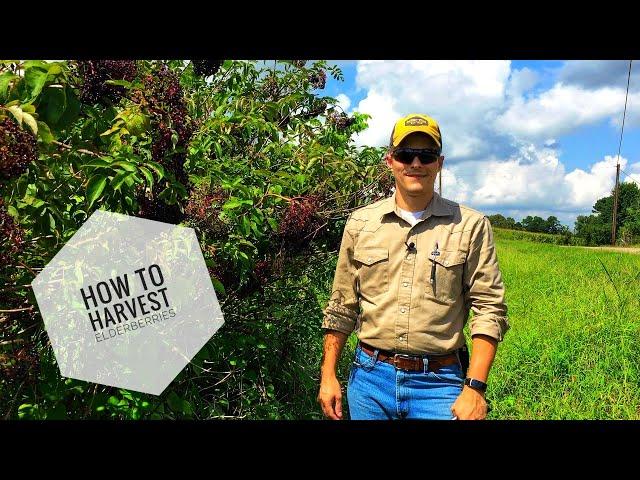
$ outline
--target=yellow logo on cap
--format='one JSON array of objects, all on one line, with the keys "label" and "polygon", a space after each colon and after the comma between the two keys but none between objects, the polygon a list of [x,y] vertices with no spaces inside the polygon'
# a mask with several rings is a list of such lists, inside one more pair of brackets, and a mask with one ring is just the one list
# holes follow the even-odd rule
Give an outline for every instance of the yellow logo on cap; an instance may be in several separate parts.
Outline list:
[{"label": "yellow logo on cap", "polygon": [[420,117],[413,117],[405,121],[405,126],[422,126],[420,125],[428,126],[429,122],[425,119]]}]

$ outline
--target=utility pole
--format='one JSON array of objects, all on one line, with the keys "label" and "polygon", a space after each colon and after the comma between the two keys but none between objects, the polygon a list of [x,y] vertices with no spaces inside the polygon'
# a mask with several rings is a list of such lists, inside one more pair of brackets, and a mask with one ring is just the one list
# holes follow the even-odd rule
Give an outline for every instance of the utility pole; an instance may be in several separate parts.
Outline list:
[{"label": "utility pole", "polygon": [[620,165],[621,164],[617,163],[616,179],[615,186],[613,206],[612,217],[611,240],[611,244],[615,246],[616,236],[617,212],[618,207],[619,187],[619,181]]}]

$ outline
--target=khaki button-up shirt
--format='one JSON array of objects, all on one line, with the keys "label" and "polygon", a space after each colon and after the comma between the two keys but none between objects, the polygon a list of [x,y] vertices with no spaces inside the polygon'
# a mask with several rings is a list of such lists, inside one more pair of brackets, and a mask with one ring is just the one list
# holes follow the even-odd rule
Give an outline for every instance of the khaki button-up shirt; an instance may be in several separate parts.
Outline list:
[{"label": "khaki button-up shirt", "polygon": [[463,328],[471,310],[474,314],[470,322],[470,335],[483,334],[501,341],[509,327],[502,280],[497,259],[491,226],[488,219],[481,213],[435,194],[417,224],[413,226],[399,216],[395,195],[357,210],[349,216],[343,234],[331,296],[324,313],[322,328],[348,333],[356,330],[360,339],[376,348],[400,353],[443,354],[464,346]]}]

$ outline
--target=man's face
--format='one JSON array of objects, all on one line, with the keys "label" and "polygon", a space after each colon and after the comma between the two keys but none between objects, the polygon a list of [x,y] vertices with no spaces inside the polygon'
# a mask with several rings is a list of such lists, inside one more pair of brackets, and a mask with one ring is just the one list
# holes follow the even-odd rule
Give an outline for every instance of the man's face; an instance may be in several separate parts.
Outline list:
[{"label": "man's face", "polygon": [[[387,165],[392,169],[396,182],[396,188],[400,190],[405,194],[411,196],[425,196],[433,191],[434,187],[434,183],[438,172],[442,167],[444,157],[441,155],[437,161],[424,165],[420,161],[416,155],[410,165],[403,164],[395,159],[392,154],[388,154],[385,158]],[[419,133],[412,133],[401,142],[397,148],[430,149],[437,149],[437,145],[431,137],[425,134]]]}]

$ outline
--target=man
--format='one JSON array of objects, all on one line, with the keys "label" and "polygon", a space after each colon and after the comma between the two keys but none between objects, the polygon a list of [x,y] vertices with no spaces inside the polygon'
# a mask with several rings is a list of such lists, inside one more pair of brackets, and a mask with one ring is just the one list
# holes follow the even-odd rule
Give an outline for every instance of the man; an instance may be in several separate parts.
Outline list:
[{"label": "man", "polygon": [[[343,234],[331,297],[323,317],[324,345],[318,401],[328,419],[343,418],[341,386],[336,376],[336,366],[349,334],[356,329],[359,340],[349,378],[347,393],[351,419],[485,419],[487,411],[485,396],[486,384],[497,347],[509,327],[502,280],[498,265],[490,222],[482,213],[443,198],[434,192],[434,181],[443,164],[441,133],[437,121],[423,114],[413,114],[396,121],[385,161],[395,177],[395,191],[393,196],[357,210],[349,216]],[[472,352],[467,371],[463,372],[466,349],[463,329],[471,309],[474,314],[470,322]]]}]

